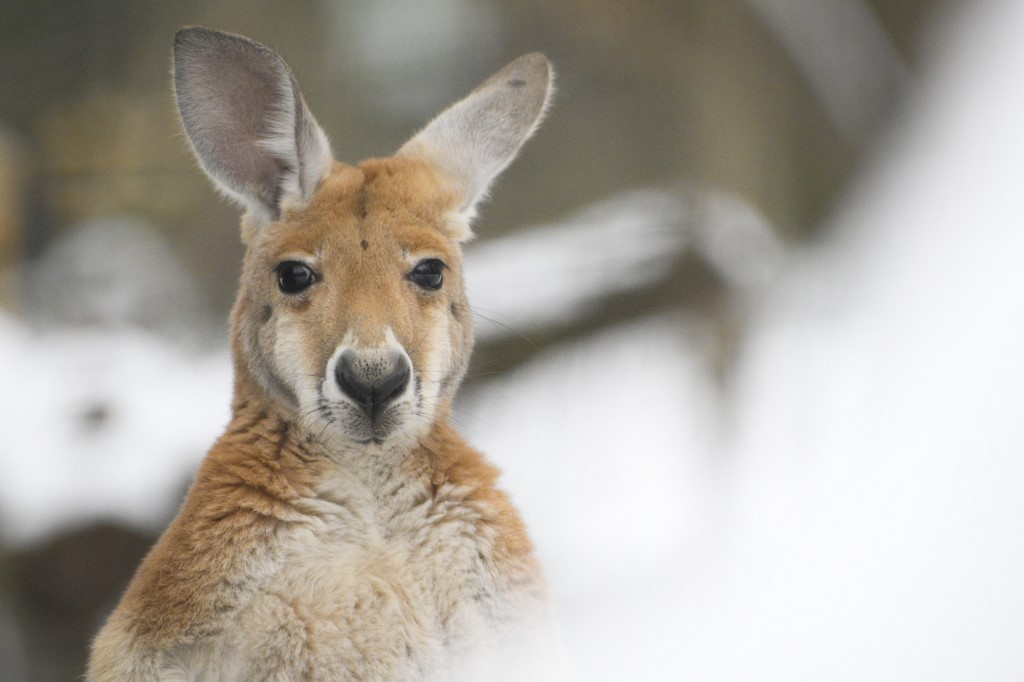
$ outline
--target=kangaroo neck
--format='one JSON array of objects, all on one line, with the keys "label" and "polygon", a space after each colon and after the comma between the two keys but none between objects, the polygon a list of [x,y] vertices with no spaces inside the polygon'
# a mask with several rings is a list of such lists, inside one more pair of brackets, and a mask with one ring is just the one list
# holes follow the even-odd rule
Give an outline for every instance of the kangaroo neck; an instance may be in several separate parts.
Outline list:
[{"label": "kangaroo neck", "polygon": [[274,466],[301,494],[330,498],[338,491],[356,486],[378,499],[394,497],[397,490],[413,484],[426,488],[447,480],[453,452],[460,452],[461,439],[443,419],[436,421],[417,439],[405,439],[385,444],[360,444],[332,438],[322,429],[304,424],[300,416],[254,388],[251,380],[238,380],[232,407],[233,415],[223,438],[243,447],[246,457]]}]

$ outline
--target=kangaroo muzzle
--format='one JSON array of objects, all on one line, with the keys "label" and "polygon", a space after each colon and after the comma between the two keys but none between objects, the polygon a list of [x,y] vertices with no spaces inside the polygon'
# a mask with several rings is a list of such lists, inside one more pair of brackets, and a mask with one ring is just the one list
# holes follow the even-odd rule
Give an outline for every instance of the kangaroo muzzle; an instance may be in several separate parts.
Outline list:
[{"label": "kangaroo muzzle", "polygon": [[366,347],[353,338],[338,348],[326,368],[323,387],[324,409],[349,437],[359,443],[384,443],[414,417],[418,384],[412,361],[401,345],[388,333],[389,339],[379,346]]},{"label": "kangaroo muzzle", "polygon": [[335,380],[342,393],[362,409],[372,422],[376,422],[382,410],[395,401],[405,393],[411,378],[411,365],[406,355],[394,349],[383,351],[360,352],[352,348],[342,352],[337,361],[334,371]]}]

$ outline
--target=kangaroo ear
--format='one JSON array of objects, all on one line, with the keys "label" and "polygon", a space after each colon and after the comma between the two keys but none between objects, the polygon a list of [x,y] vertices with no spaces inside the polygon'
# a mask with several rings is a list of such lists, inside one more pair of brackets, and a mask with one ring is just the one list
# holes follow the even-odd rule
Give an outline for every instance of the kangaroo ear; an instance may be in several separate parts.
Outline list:
[{"label": "kangaroo ear", "polygon": [[178,30],[174,42],[174,87],[181,119],[199,162],[220,190],[243,205],[247,212],[248,224],[256,228],[280,218],[284,210],[305,206],[322,178],[329,172],[333,156],[326,136],[308,110],[287,64],[268,48],[246,38],[202,27],[188,27]]},{"label": "kangaroo ear", "polygon": [[469,237],[468,221],[475,215],[475,206],[485,196],[492,181],[514,158],[520,148],[536,129],[548,104],[552,90],[552,70],[547,58],[537,52],[520,57],[489,78],[464,99],[456,103],[439,115],[399,150],[398,155],[425,159],[436,165],[450,179],[459,203],[456,209],[465,226],[461,238]]}]

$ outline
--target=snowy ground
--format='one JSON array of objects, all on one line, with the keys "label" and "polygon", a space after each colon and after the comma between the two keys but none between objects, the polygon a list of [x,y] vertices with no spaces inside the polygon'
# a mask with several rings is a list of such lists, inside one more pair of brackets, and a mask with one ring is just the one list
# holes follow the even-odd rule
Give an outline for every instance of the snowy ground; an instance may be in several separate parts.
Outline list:
[{"label": "snowy ground", "polygon": [[[478,387],[460,406],[459,420],[474,442],[498,460],[537,540],[562,612],[566,642],[582,680],[1016,680],[1024,678],[1024,279],[1024,177],[1019,159],[1024,158],[1024,4],[994,1],[971,4],[902,125],[833,222],[826,242],[791,256],[774,283],[748,302],[755,314],[730,390],[720,395],[701,360],[703,333],[696,321],[665,314],[542,354],[520,370]],[[0,522],[7,539],[30,539],[73,520],[108,514],[153,525],[225,420],[229,377],[224,354],[190,355],[152,337],[129,333],[64,336],[32,334],[10,319],[0,319],[0,407],[6,434],[0,449]],[[626,259],[658,268],[662,255],[693,240],[735,255],[735,243],[657,231],[637,246],[609,220],[606,255],[580,255],[573,272],[586,273]],[[492,314],[529,325],[535,313],[504,302],[484,276],[473,286]],[[568,286],[551,296],[553,315],[590,304],[586,291]],[[661,217],[677,210],[652,198]],[[500,262],[480,245],[479,262]],[[622,286],[643,286],[643,275]]]}]

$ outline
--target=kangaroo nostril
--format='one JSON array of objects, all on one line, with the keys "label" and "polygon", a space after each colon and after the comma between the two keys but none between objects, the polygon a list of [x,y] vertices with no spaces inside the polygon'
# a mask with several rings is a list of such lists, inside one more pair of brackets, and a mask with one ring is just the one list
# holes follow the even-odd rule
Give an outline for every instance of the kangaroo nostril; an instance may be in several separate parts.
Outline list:
[{"label": "kangaroo nostril", "polygon": [[410,370],[408,364],[400,358],[399,365],[391,375],[383,379],[377,388],[376,393],[379,403],[383,404],[397,397],[404,392],[410,378]]},{"label": "kangaroo nostril", "polygon": [[335,368],[335,377],[339,387],[342,391],[356,402],[368,406],[373,402],[373,386],[367,382],[356,372],[357,360],[355,353],[346,350],[340,357]]},{"label": "kangaroo nostril", "polygon": [[347,350],[339,357],[335,370],[335,379],[341,391],[369,412],[374,412],[403,393],[410,380],[411,370],[406,359],[399,355],[383,368],[380,362],[360,363],[357,353]]}]

